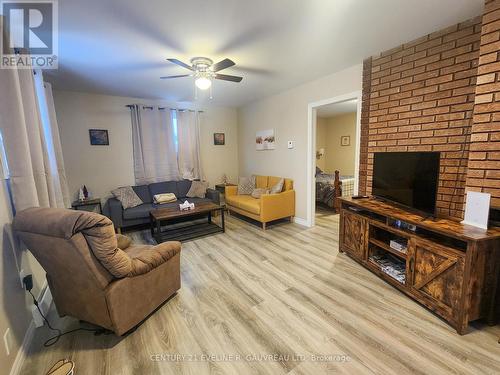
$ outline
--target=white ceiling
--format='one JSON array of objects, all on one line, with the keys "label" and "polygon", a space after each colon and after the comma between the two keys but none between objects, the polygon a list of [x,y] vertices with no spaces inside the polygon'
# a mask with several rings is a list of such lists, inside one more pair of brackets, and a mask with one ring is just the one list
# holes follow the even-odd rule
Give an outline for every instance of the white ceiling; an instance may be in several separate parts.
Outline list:
[{"label": "white ceiling", "polygon": [[186,73],[184,69],[167,62],[165,58],[177,58],[187,62],[193,56],[206,56],[218,61],[227,56],[238,64],[221,73],[243,75],[242,83],[215,81],[212,102],[217,105],[240,106],[261,97],[273,94],[359,63],[365,58],[378,52],[480,14],[483,6],[483,0],[250,0],[153,0],[146,1],[128,0],[59,0],[59,70],[45,74],[57,89],[96,92],[117,95],[183,101],[194,101],[192,77],[173,80],[160,80],[159,76]]},{"label": "white ceiling", "polygon": [[317,117],[326,118],[332,117],[344,114],[356,112],[357,110],[357,100],[356,99],[331,104],[320,106],[316,110]]}]

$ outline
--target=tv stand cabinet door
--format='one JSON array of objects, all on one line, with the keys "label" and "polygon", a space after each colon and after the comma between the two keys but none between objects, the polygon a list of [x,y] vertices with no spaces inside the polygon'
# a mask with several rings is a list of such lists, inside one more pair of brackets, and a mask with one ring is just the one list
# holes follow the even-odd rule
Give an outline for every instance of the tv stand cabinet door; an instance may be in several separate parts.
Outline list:
[{"label": "tv stand cabinet door", "polygon": [[428,241],[420,239],[414,239],[411,243],[409,255],[409,269],[410,280],[409,285],[411,292],[418,300],[450,322],[457,327],[461,309],[461,305],[462,289],[464,284],[465,254],[449,249]]},{"label": "tv stand cabinet door", "polygon": [[366,220],[361,216],[352,213],[346,210],[342,210],[341,224],[340,247],[354,257],[360,260],[366,260],[366,233],[367,225]]}]

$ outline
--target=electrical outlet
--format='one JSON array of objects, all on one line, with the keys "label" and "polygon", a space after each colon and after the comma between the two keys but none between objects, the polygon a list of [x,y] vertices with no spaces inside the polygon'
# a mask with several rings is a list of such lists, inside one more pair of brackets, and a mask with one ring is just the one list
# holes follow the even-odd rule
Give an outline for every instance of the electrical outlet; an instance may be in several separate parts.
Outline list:
[{"label": "electrical outlet", "polygon": [[10,328],[7,328],[7,329],[4,334],[3,338],[5,347],[5,350],[8,357],[10,355],[11,339]]}]

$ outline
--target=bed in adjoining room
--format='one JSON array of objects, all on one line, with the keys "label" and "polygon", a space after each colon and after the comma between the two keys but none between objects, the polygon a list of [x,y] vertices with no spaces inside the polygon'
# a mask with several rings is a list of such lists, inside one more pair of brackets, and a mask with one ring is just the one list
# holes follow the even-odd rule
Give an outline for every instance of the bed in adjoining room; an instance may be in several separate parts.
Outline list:
[{"label": "bed in adjoining room", "polygon": [[354,176],[340,175],[339,170],[332,174],[324,173],[321,169],[317,167],[315,176],[316,180],[316,202],[333,209],[337,212],[337,197],[346,197],[354,195]]}]

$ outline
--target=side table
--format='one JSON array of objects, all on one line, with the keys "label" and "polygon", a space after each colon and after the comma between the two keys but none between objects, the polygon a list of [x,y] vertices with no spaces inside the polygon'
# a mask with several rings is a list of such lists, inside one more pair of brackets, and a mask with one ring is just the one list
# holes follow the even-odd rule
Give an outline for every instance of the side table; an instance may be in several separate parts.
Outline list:
[{"label": "side table", "polygon": [[[221,200],[221,205],[225,207],[226,206],[225,201],[225,188],[228,186],[237,186],[236,184],[228,183],[224,184],[217,184],[215,185],[215,189],[220,192],[221,196],[222,196],[223,200]],[[227,210],[226,207],[225,210]]]},{"label": "side table", "polygon": [[[85,210],[85,207],[96,206],[98,207],[98,213],[102,214],[102,208],[101,199],[99,198],[95,198],[93,199],[88,199],[81,201],[82,200],[77,200],[72,203],[71,206],[74,210],[78,210],[82,209]],[[89,211],[88,208],[87,211]]]}]

